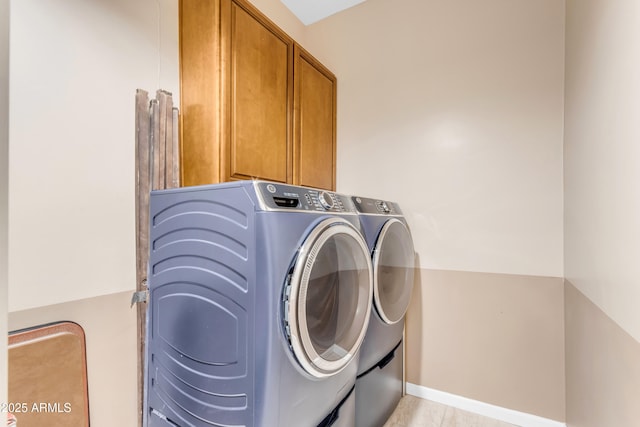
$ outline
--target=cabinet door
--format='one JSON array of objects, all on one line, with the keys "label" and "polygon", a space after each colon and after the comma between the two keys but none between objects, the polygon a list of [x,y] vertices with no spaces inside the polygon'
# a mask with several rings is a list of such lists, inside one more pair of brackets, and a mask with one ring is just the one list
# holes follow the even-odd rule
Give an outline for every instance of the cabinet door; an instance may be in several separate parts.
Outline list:
[{"label": "cabinet door", "polygon": [[220,85],[219,65],[220,61],[220,1],[179,1],[180,62],[181,136],[181,161],[182,183],[187,186],[220,182],[222,178],[220,167],[220,117],[221,109],[219,89]]},{"label": "cabinet door", "polygon": [[242,0],[223,0],[222,37],[222,84],[223,112],[221,120],[222,129],[223,173],[225,180],[259,178],[282,182],[292,182],[292,143],[290,118],[292,114],[293,92],[293,40],[246,2]]},{"label": "cabinet door", "polygon": [[335,190],[336,150],[336,77],[302,48],[296,45],[294,76],[295,80],[294,153],[294,184],[327,189]]}]

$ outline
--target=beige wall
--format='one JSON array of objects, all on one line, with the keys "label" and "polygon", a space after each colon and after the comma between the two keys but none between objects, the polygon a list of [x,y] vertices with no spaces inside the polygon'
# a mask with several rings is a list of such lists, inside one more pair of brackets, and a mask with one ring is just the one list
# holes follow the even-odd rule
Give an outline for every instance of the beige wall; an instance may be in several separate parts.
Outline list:
[{"label": "beige wall", "polygon": [[309,49],[338,75],[338,190],[345,192],[397,200],[408,217],[423,268],[562,277],[562,207],[563,67],[564,4],[556,0],[527,1],[491,0],[479,2],[468,0],[369,0],[308,27],[305,37]]},{"label": "beige wall", "polygon": [[565,166],[565,249],[566,278],[638,341],[640,337],[640,311],[637,306],[640,299],[640,264],[636,261],[640,250],[640,169],[637,164],[640,157],[640,127],[637,122],[640,105],[640,53],[636,43],[640,38],[640,17],[637,0],[567,0],[567,22]]},{"label": "beige wall", "polygon": [[557,278],[422,269],[420,273],[422,279],[416,287],[407,318],[407,382],[558,421],[564,421],[564,332],[563,279]]},{"label": "beige wall", "polygon": [[115,424],[134,427],[137,423],[137,360],[135,351],[136,345],[136,309],[129,307],[130,291],[10,313],[8,326],[13,330],[64,320],[73,321],[83,327],[86,337],[87,364],[90,412],[90,422],[92,427],[110,427]]},{"label": "beige wall", "polygon": [[567,426],[574,427],[637,426],[640,418],[640,406],[637,401],[640,394],[640,343],[621,328],[605,313],[586,297],[570,282],[566,280],[565,285],[566,352]]},{"label": "beige wall", "polygon": [[640,313],[638,309],[640,268],[637,257],[640,252],[640,169],[637,164],[640,157],[640,127],[637,120],[640,106],[640,53],[636,41],[640,39],[640,17],[637,0],[566,0],[566,90],[564,172],[565,212],[566,346],[567,424],[572,427],[626,426],[637,425],[640,415],[637,398],[640,393]]},{"label": "beige wall", "polygon": [[134,100],[136,87],[152,91],[162,88],[178,93],[177,4],[175,0],[145,1],[111,0],[22,0],[11,3],[11,75],[9,245],[9,310],[14,311],[135,289],[134,140]]},{"label": "beige wall", "polygon": [[[8,278],[7,267],[8,251],[7,253],[8,217],[8,144],[9,102],[8,96],[9,82],[9,0],[0,0],[0,336],[6,336],[7,330],[6,314],[7,310],[7,282]],[[2,340],[0,344],[0,402],[7,402],[6,393],[7,375],[7,360],[6,341]]]}]

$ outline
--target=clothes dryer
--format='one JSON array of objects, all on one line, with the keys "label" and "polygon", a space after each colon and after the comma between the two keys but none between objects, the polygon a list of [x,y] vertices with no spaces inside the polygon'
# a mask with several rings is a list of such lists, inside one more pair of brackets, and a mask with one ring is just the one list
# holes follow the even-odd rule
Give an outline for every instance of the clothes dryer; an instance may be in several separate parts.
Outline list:
[{"label": "clothes dryer", "polygon": [[356,355],[366,332],[373,292],[371,260],[351,198],[330,192],[261,181],[241,181],[230,183],[156,191],[150,197],[150,248],[144,408],[144,426],[174,427],[227,425],[256,427],[353,425],[352,410],[341,410],[351,401],[357,369]]},{"label": "clothes dryer", "polygon": [[415,254],[412,238],[406,221],[398,205],[392,202],[361,197],[353,197],[353,201],[359,214],[360,223],[371,254],[374,276],[374,297],[371,309],[371,320],[359,355],[358,374],[356,385],[356,427],[381,427],[394,410],[402,395],[403,389],[403,335],[405,314],[409,304],[414,284]]}]

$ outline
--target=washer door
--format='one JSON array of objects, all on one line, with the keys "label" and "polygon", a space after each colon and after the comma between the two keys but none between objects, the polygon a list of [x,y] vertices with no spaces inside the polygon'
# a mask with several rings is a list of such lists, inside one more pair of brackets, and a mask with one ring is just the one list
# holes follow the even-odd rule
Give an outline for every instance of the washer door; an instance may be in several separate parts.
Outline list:
[{"label": "washer door", "polygon": [[415,255],[411,235],[404,223],[395,218],[386,222],[379,233],[373,253],[374,283],[374,301],[376,309],[382,320],[388,324],[394,324],[403,319],[409,304],[412,292],[414,281]]},{"label": "washer door", "polygon": [[346,221],[335,217],[323,221],[312,231],[300,249],[284,297],[285,328],[293,351],[298,361],[309,374],[319,378],[331,376],[345,368],[357,352],[364,338],[368,324],[373,291],[373,281],[372,266],[366,243],[359,231]]}]

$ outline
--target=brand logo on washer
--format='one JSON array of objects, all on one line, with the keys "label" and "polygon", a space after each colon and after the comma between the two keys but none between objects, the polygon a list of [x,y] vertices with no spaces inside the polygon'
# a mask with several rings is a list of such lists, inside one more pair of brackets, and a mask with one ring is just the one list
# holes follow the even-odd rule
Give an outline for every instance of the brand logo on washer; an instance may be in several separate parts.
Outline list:
[{"label": "brand logo on washer", "polygon": [[275,193],[276,191],[276,187],[272,184],[268,184],[266,188],[267,188],[267,190],[271,193]]}]

